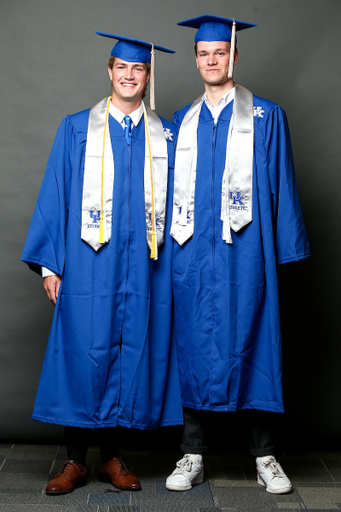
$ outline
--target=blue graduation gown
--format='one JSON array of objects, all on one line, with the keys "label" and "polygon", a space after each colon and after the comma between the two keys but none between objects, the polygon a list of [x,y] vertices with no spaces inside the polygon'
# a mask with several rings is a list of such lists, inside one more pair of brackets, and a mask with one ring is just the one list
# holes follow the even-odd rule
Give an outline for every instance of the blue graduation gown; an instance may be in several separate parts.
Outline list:
[{"label": "blue graduation gown", "polygon": [[[129,148],[121,125],[110,116],[109,125],[115,164],[115,173],[113,197],[113,224],[111,241],[97,252],[81,239],[81,212],[84,162],[89,114],[87,110],[65,118],[58,131],[51,153],[23,253],[22,260],[39,273],[44,266],[61,275],[62,281],[54,315],[32,419],[55,424],[94,428],[122,426],[143,429],[182,423],[180,387],[175,343],[171,343],[172,302],[171,283],[171,257],[173,242],[169,234],[171,208],[167,217],[165,241],[159,249],[159,260],[150,260],[150,251],[147,247],[144,194],[144,170],[145,134],[143,117],[133,131]],[[174,147],[177,129],[163,118],[162,123],[173,135],[173,141],[167,139],[169,158],[169,176],[168,197],[172,198],[174,157]]]},{"label": "blue graduation gown", "polygon": [[[300,206],[294,171],[290,137],[285,113],[280,106],[254,95],[254,107],[259,107],[254,118],[253,221],[237,233],[232,232],[233,244],[229,245],[222,240],[221,192],[229,124],[232,113],[233,101],[224,108],[215,127],[209,108],[203,103],[198,126],[198,151],[194,216],[194,235],[181,247],[175,242],[173,257],[173,287],[175,310],[175,321],[183,405],[191,408],[218,411],[234,411],[242,409],[255,409],[283,412],[282,389],[281,339],[276,265],[304,258],[310,254]],[[173,123],[179,128],[189,105],[173,115]]]}]

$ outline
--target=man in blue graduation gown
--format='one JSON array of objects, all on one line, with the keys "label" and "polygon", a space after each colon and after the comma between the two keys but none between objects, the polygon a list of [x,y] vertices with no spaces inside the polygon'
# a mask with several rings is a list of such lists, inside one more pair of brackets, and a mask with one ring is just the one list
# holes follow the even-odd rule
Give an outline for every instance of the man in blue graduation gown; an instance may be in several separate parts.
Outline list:
[{"label": "man in blue graduation gown", "polygon": [[90,429],[99,429],[101,452],[99,477],[123,490],[140,490],[141,485],[138,479],[128,471],[118,454],[120,443],[115,426],[146,429],[182,423],[180,388],[175,345],[170,343],[172,307],[171,280],[171,258],[173,239],[169,236],[171,211],[166,215],[167,194],[172,199],[174,148],[177,130],[172,124],[160,118],[141,101],[151,74],[150,61],[154,48],[164,51],[173,51],[147,43],[111,34],[98,34],[119,40],[112,51],[107,69],[112,85],[112,96],[103,100],[92,108],[67,117],[61,123],[50,156],[27,239],[22,258],[33,270],[43,275],[45,292],[56,307],[32,419],[48,423],[64,425],[68,458],[58,474],[48,483],[47,494],[65,494],[87,481],[85,462]]},{"label": "man in blue graduation gown", "polygon": [[233,66],[239,59],[235,44],[235,32],[255,25],[207,15],[178,24],[199,29],[195,38],[196,63],[205,85],[205,94],[175,114],[172,121],[179,129],[176,157],[173,214],[171,233],[175,240],[173,259],[173,288],[182,398],[184,410],[184,429],[181,449],[185,454],[165,484],[169,490],[186,490],[203,481],[203,454],[206,450],[202,421],[202,411],[231,411],[250,410],[248,420],[251,424],[250,451],[256,458],[258,483],[270,493],[291,493],[292,485],[275,458],[270,426],[272,414],[283,412],[282,387],[281,340],[276,265],[309,257],[309,247],[303,221],[295,178],[289,132],[285,114],[280,106],[252,94],[248,90],[233,82]]}]

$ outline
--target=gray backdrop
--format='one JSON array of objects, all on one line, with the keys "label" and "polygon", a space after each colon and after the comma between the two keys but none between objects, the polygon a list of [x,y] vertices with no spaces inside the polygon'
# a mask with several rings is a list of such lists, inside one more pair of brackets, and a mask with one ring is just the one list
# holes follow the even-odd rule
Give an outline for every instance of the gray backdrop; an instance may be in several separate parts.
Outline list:
[{"label": "gray backdrop", "polygon": [[287,415],[285,432],[287,443],[299,443],[309,439],[314,445],[328,441],[334,444],[341,442],[341,360],[339,296],[340,282],[340,175],[341,147],[339,86],[341,68],[340,47],[341,0],[235,0],[171,0],[1,0],[0,23],[1,57],[1,252],[0,437],[7,441],[60,439],[62,428],[34,422],[30,419],[53,311],[45,295],[40,278],[19,261],[49,152],[58,126],[64,116],[91,106],[110,93],[106,65],[113,42],[96,36],[95,31],[114,32],[151,41],[176,50],[176,55],[157,54],[156,105],[158,113],[169,119],[174,111],[196,98],[204,90],[193,57],[194,30],[177,27],[176,22],[207,13],[255,23],[258,27],[242,32],[238,38],[239,60],[235,73],[235,79],[256,94],[280,103],[287,112],[291,132],[299,190],[312,252],[311,259],[279,268],[283,336],[284,390]]}]

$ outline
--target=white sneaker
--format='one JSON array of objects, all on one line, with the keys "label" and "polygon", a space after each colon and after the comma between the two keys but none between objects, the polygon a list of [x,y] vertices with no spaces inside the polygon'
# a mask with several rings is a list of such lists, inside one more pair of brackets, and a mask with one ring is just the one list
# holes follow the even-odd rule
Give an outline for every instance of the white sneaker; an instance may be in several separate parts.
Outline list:
[{"label": "white sneaker", "polygon": [[267,456],[263,457],[256,457],[257,473],[257,482],[258,484],[266,487],[266,491],[270,493],[279,494],[284,494],[292,492],[292,485],[290,481],[280,465],[276,460],[274,456]]},{"label": "white sneaker", "polygon": [[204,466],[202,462],[202,455],[186,454],[182,459],[177,462],[176,468],[171,475],[167,478],[166,483],[166,487],[168,490],[179,491],[183,491],[190,490],[193,485],[199,484],[203,482],[204,472]]}]

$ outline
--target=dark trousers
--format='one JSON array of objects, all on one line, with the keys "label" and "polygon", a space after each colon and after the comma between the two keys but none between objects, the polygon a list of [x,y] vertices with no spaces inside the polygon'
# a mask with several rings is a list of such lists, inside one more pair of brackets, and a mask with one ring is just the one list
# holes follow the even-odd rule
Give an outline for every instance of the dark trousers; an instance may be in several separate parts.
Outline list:
[{"label": "dark trousers", "polygon": [[[65,443],[67,451],[67,455],[68,459],[84,466],[90,438],[91,429],[65,426]],[[98,433],[101,457],[101,462],[105,463],[118,455],[119,450],[117,442],[117,430],[114,428],[104,428],[102,429],[98,429]]]},{"label": "dark trousers", "polygon": [[[250,425],[249,434],[249,449],[251,454],[256,457],[260,457],[274,454],[274,449],[271,431],[271,425],[273,422],[274,413],[255,410],[242,412]],[[184,422],[183,436],[180,448],[183,453],[202,454],[206,452],[208,448],[205,443],[205,436],[204,427],[202,419],[203,411],[187,408],[183,408]],[[214,412],[210,413],[214,416]]]}]

